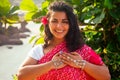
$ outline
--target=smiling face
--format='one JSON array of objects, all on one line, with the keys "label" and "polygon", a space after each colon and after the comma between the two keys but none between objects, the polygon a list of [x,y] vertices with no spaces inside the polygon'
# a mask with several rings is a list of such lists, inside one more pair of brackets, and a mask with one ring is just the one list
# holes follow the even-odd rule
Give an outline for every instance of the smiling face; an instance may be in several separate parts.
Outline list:
[{"label": "smiling face", "polygon": [[52,34],[54,39],[63,39],[63,41],[65,37],[68,32],[69,28],[69,21],[68,20],[65,12],[56,12],[52,11],[50,15],[49,22],[49,27],[50,31]]}]

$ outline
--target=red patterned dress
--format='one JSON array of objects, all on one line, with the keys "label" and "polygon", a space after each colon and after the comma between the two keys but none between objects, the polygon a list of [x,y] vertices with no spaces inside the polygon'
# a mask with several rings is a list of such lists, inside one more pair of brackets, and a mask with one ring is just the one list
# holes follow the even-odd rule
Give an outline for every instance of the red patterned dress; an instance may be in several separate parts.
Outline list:
[{"label": "red patterned dress", "polygon": [[[93,78],[83,70],[69,66],[66,66],[60,69],[55,70],[57,69],[50,70],[49,72],[48,72],[42,75],[37,77],[36,80],[96,80]],[[91,63],[98,65],[102,65],[103,63],[103,62],[99,55],[96,54],[94,50],[92,50],[89,46],[85,45],[83,47],[75,51],[78,52],[83,58],[83,59]],[[44,63],[50,61],[55,54],[62,50],[64,52],[68,52],[67,48],[66,47],[66,43],[64,42],[58,45],[52,50],[43,56],[38,62],[38,64]]]}]

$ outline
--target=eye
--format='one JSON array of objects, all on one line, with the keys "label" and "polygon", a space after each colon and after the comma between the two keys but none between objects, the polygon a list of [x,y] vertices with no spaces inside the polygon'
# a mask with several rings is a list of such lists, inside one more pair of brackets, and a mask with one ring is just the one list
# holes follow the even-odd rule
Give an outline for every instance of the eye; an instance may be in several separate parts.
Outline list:
[{"label": "eye", "polygon": [[53,20],[50,22],[54,22],[53,23],[58,21]]},{"label": "eye", "polygon": [[67,24],[68,24],[70,23],[66,20],[64,21],[61,22]]},{"label": "eye", "polygon": [[56,20],[52,20],[51,23],[57,23],[57,21]]}]

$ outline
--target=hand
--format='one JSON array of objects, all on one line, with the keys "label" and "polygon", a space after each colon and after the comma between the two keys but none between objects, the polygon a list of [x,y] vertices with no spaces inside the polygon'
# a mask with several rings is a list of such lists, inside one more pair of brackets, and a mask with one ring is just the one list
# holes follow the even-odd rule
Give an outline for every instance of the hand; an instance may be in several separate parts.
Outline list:
[{"label": "hand", "polygon": [[61,57],[60,59],[60,54],[58,53],[54,55],[52,59],[53,64],[55,69],[59,69],[64,67],[65,65],[66,67],[66,64],[62,62]]},{"label": "hand", "polygon": [[60,55],[61,59],[64,63],[73,67],[78,68],[81,66],[77,65],[76,66],[76,61],[80,60],[78,61],[83,60],[81,56],[79,56],[81,55],[76,52],[72,52],[70,53],[64,53]]}]

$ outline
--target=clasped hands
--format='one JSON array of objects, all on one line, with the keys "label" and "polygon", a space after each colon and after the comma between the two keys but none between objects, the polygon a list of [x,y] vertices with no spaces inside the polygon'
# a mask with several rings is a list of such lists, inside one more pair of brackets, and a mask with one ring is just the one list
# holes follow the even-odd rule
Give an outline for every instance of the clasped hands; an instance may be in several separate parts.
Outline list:
[{"label": "clasped hands", "polygon": [[55,69],[59,69],[65,67],[67,65],[77,68],[84,68],[85,64],[85,60],[83,60],[83,59],[80,55],[79,53],[75,52],[68,53],[64,52],[60,52],[56,54],[55,54],[52,59],[54,66]]}]

